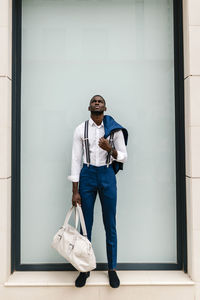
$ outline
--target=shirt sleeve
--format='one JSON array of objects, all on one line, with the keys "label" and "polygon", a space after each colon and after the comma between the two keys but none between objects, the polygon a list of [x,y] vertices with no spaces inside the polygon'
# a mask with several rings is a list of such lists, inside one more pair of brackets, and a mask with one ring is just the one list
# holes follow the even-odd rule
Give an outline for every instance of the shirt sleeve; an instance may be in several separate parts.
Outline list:
[{"label": "shirt sleeve", "polygon": [[80,133],[79,127],[77,127],[74,132],[73,139],[72,152],[71,171],[71,175],[69,176],[68,177],[69,180],[73,182],[79,182],[79,179],[81,167],[82,162],[83,150],[82,141]]},{"label": "shirt sleeve", "polygon": [[121,130],[114,132],[114,145],[117,152],[117,158],[115,159],[113,157],[113,160],[117,160],[116,161],[124,163],[127,161],[128,154],[127,156],[127,151],[126,147],[122,130]]}]

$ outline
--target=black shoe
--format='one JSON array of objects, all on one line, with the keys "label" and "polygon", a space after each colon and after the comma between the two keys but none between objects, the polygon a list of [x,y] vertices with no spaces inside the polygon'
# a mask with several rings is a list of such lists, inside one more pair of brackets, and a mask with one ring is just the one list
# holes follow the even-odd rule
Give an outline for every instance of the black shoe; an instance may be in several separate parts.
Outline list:
[{"label": "black shoe", "polygon": [[78,287],[83,287],[85,285],[86,281],[86,279],[90,276],[90,272],[80,272],[80,273],[75,282],[75,286]]},{"label": "black shoe", "polygon": [[109,281],[110,285],[112,288],[116,288],[119,287],[120,283],[120,281],[117,274],[115,270],[108,270]]}]

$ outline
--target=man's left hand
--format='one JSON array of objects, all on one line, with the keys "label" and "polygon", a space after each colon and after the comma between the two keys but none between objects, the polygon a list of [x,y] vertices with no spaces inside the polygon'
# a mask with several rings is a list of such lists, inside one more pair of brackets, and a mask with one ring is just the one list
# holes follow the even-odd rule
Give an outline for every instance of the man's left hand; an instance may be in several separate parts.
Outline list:
[{"label": "man's left hand", "polygon": [[110,152],[112,147],[111,146],[109,143],[109,141],[103,137],[99,139],[99,146],[104,150]]}]

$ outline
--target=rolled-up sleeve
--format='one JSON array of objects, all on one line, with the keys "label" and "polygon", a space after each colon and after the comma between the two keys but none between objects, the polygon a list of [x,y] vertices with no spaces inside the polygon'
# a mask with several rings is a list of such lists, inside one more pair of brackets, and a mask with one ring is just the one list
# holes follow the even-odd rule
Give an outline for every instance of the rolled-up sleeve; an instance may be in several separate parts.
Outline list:
[{"label": "rolled-up sleeve", "polygon": [[83,152],[82,141],[80,133],[79,127],[77,127],[74,132],[73,139],[72,152],[71,171],[71,175],[69,176],[68,177],[69,180],[73,182],[79,182],[80,170],[81,170],[82,158]]},{"label": "rolled-up sleeve", "polygon": [[117,158],[113,160],[115,160],[119,162],[125,163],[127,160],[128,156],[126,147],[122,130],[120,130],[114,133],[114,145],[117,152]]}]

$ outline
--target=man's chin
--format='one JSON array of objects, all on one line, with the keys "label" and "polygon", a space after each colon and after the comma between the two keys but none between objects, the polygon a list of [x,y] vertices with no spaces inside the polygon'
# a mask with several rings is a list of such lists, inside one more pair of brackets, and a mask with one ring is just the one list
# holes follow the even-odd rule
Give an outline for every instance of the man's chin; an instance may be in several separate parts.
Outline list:
[{"label": "man's chin", "polygon": [[92,111],[91,114],[94,115],[101,115],[105,112],[103,111]]}]

